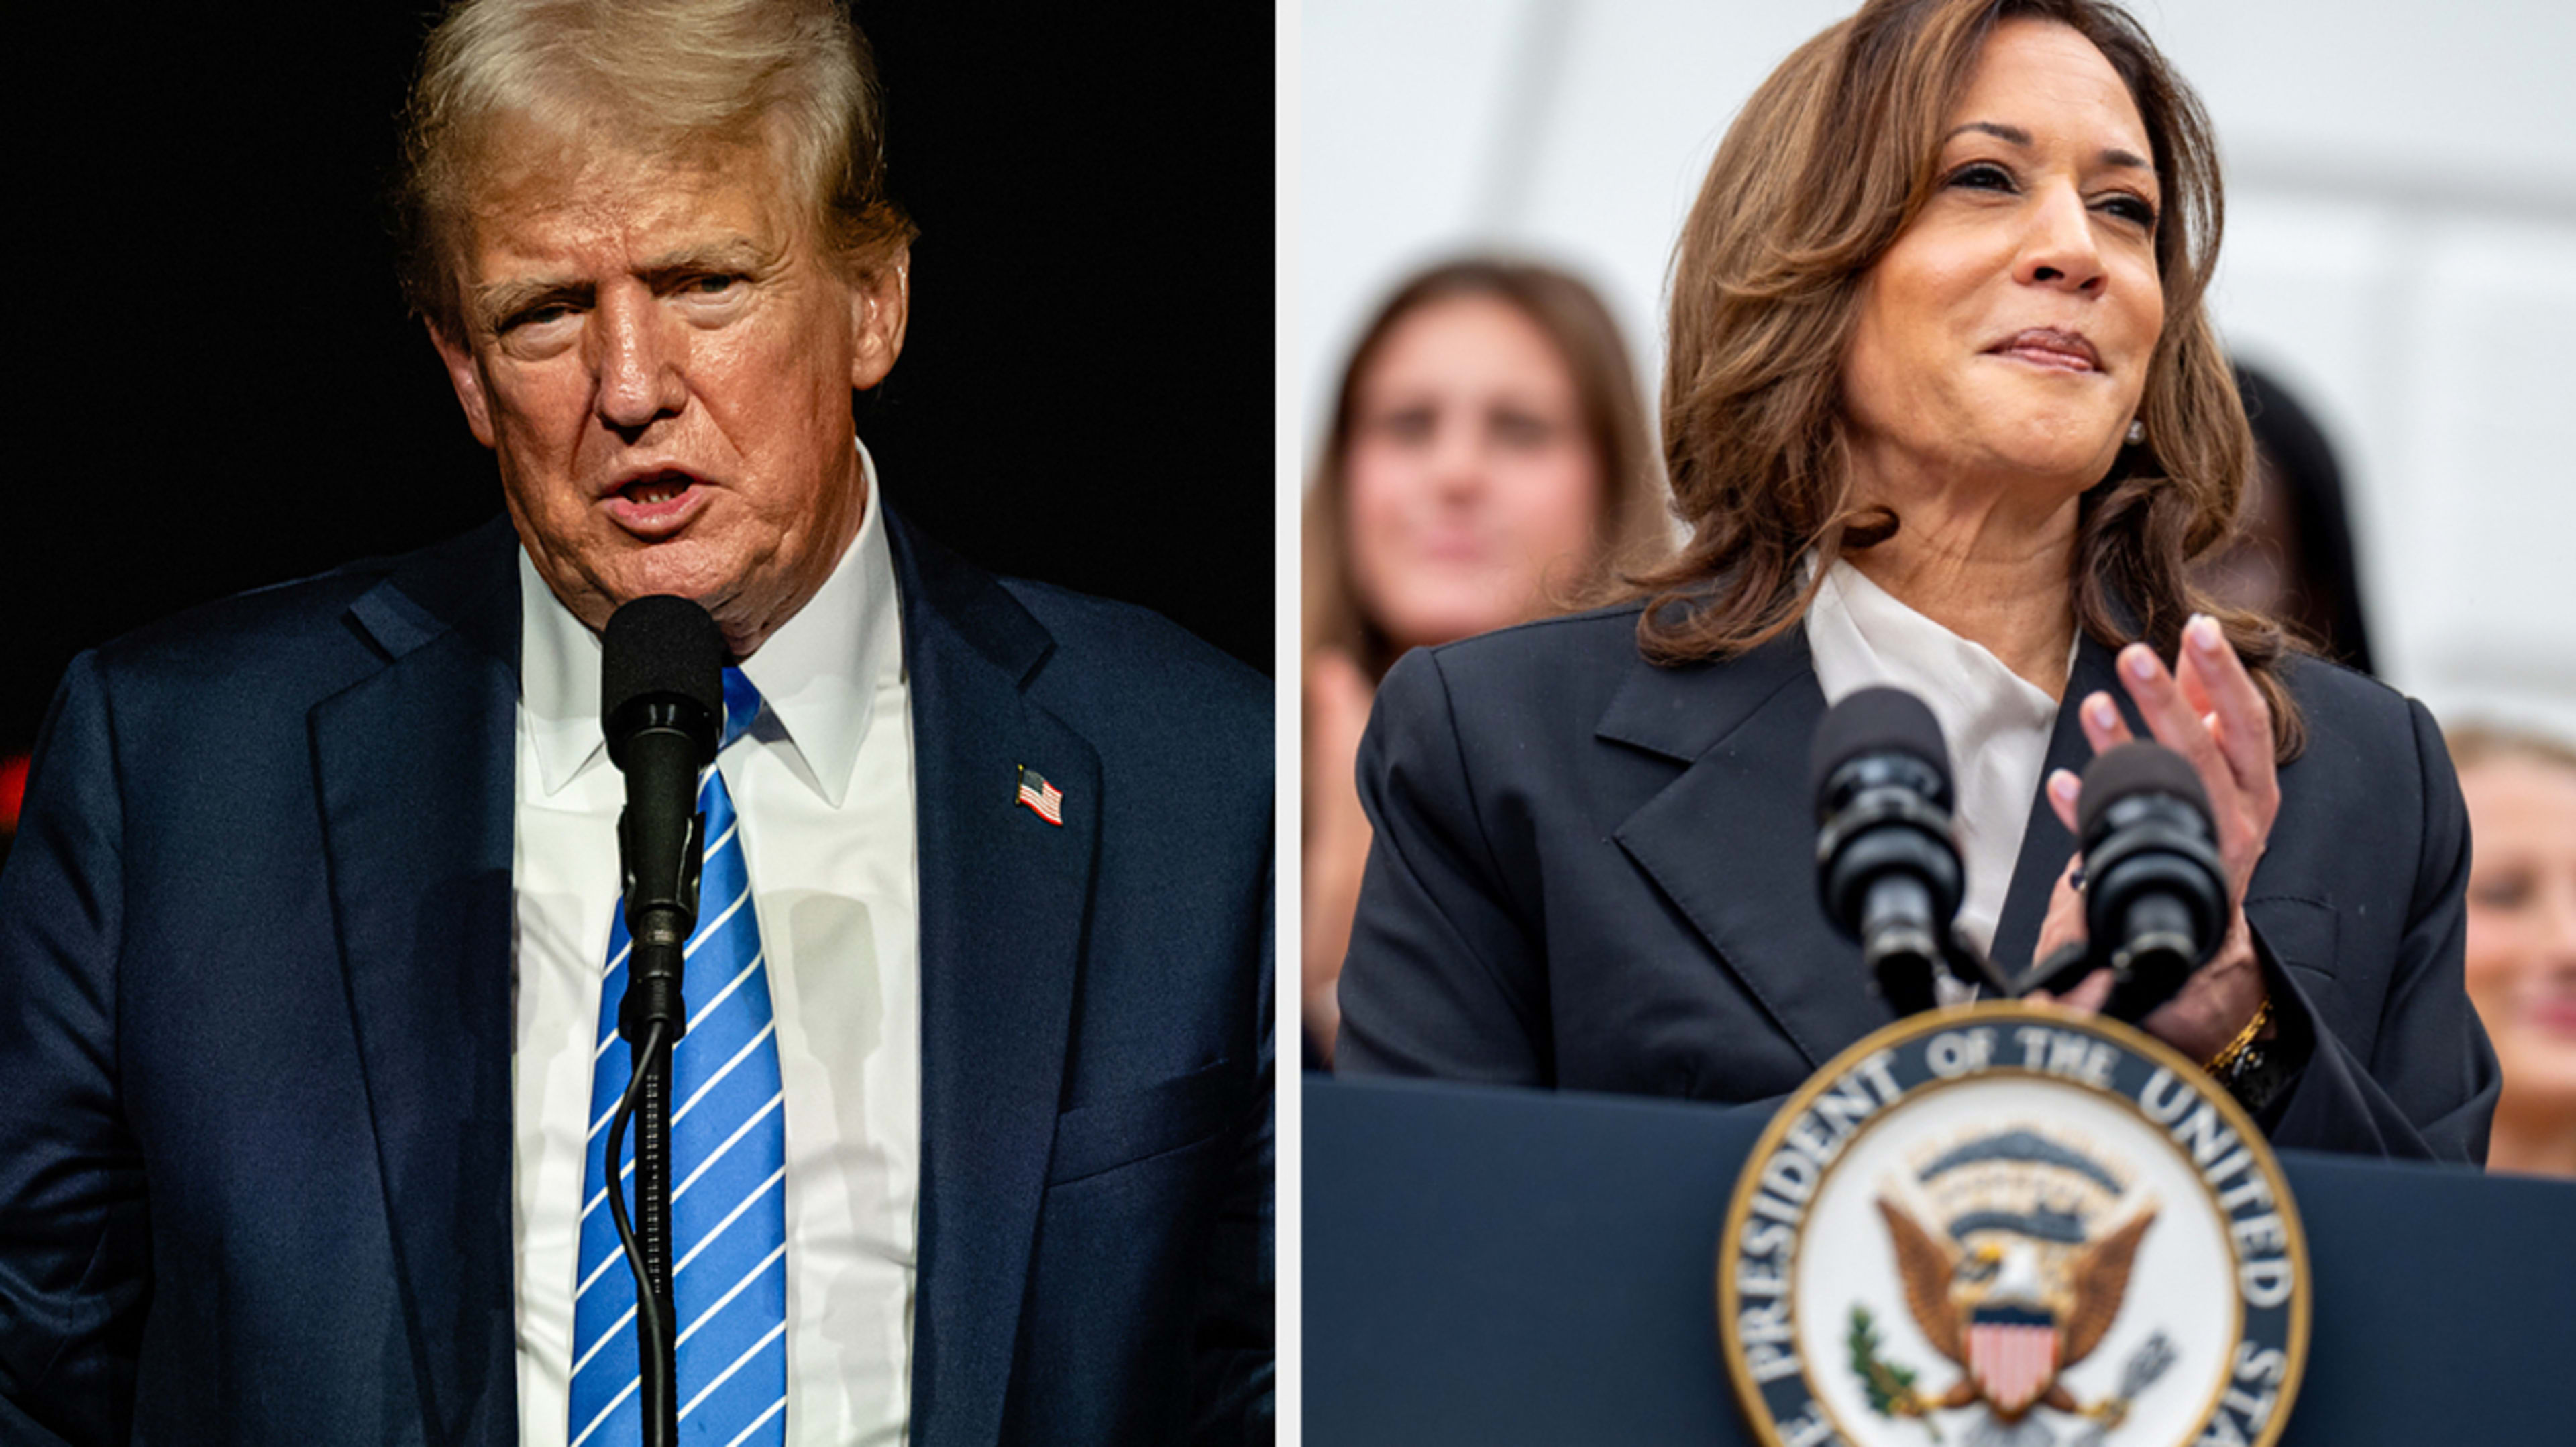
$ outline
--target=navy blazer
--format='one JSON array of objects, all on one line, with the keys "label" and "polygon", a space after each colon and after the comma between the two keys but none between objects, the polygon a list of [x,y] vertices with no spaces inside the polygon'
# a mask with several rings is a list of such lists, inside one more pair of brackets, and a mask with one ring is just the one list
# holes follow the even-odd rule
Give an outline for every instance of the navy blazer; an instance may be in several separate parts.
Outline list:
[{"label": "navy blazer", "polygon": [[[1536,623],[1408,655],[1386,677],[1359,754],[1359,788],[1376,832],[1340,987],[1339,1069],[1741,1102],[1780,1096],[1892,1014],[1866,986],[1855,948],[1833,933],[1818,901],[1808,749],[1825,707],[1801,628],[1730,662],[1663,670],[1639,658],[1632,606]],[[2313,1025],[2316,1047],[2292,1089],[2264,1115],[2276,1144],[2359,1153],[2481,1162],[2498,1087],[2495,1060],[2461,985],[2468,834],[2462,799],[2436,726],[2418,703],[2335,665],[2298,658],[2283,673],[2309,728],[2308,750],[2280,773],[2282,805],[2245,903],[2280,1008]],[[2016,970],[2029,962],[2055,881],[2075,843],[2038,793],[1996,934],[1994,956]],[[2082,640],[2065,697],[2108,691],[2149,737],[2114,677],[2112,650]],[[2044,772],[2090,760],[2074,708],[2060,709]]]},{"label": "navy blazer", "polygon": [[[76,660],[45,724],[0,900],[0,1438],[83,1442],[504,1444],[517,1441],[511,1203],[513,725],[520,629],[515,537],[504,520],[434,550],[238,597],[153,627]],[[918,810],[923,1120],[911,1440],[923,1445],[1267,1440],[1271,1403],[1272,702],[1264,680],[1151,613],[980,573],[889,518],[913,708]],[[1021,763],[1063,788],[1062,828],[1014,804]]]}]

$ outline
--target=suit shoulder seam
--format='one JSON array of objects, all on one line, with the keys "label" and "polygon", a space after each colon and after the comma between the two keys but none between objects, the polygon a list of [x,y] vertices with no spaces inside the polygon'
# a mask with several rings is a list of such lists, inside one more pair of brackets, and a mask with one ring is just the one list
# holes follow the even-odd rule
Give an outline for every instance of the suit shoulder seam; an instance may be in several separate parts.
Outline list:
[{"label": "suit shoulder seam", "polygon": [[1622,603],[1600,608],[1531,620],[1429,647],[1425,651],[1435,656],[1472,649],[1481,644],[1516,635],[1559,629],[1573,625],[1598,623],[1640,612],[1643,605],[1639,603]]}]

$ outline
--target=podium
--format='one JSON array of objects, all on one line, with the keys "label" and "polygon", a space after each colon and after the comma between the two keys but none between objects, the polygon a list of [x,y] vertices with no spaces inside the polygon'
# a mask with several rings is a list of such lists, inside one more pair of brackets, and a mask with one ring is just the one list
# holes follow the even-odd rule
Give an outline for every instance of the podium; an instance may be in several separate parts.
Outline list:
[{"label": "podium", "polygon": [[[1717,1247],[1732,1188],[1772,1109],[1313,1076],[1303,1086],[1303,1439],[1320,1447],[1565,1444],[1750,1446],[1718,1352],[1714,1280]],[[2576,1184],[2486,1175],[2465,1169],[2280,1151],[2307,1233],[2315,1285],[2308,1369],[2282,1447],[2576,1443]]]}]

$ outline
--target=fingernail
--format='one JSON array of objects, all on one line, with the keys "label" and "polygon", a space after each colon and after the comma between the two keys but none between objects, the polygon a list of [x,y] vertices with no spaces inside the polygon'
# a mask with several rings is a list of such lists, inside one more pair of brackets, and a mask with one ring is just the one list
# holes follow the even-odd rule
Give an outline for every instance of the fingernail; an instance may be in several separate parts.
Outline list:
[{"label": "fingernail", "polygon": [[2214,619],[2204,614],[2195,614],[2186,625],[2186,635],[2195,647],[2204,653],[2215,654],[2220,652],[2224,642],[2223,631]]},{"label": "fingernail", "polygon": [[2052,796],[2063,802],[2071,804],[2076,800],[2080,791],[2080,782],[2074,774],[2063,769],[2052,772],[2047,782],[2048,789]]},{"label": "fingernail", "polygon": [[2142,644],[2134,645],[2123,655],[2122,666],[2130,677],[2141,682],[2151,680],[2155,675],[2158,665],[2153,651]]},{"label": "fingernail", "polygon": [[2116,725],[2117,717],[2115,708],[2107,697],[2097,694],[2087,700],[2085,704],[2086,717],[2095,727],[2106,730]]}]

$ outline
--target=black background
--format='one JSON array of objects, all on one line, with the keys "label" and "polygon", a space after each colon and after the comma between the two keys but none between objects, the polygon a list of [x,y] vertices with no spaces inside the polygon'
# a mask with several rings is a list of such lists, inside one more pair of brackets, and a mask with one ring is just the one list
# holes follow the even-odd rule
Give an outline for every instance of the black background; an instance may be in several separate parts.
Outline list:
[{"label": "black background", "polygon": [[[304,7],[52,7],[19,55],[11,210],[21,263],[11,290],[14,463],[0,545],[0,754],[25,752],[72,654],[198,601],[455,535],[499,511],[498,473],[469,435],[427,342],[401,309],[381,200],[397,149],[395,116],[434,6],[345,1]],[[887,92],[891,187],[920,223],[906,352],[857,417],[898,510],[983,566],[1145,604],[1267,672],[1272,634],[1272,17],[1268,6],[964,6],[860,0]]]}]

